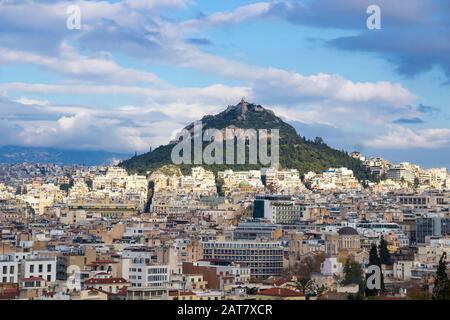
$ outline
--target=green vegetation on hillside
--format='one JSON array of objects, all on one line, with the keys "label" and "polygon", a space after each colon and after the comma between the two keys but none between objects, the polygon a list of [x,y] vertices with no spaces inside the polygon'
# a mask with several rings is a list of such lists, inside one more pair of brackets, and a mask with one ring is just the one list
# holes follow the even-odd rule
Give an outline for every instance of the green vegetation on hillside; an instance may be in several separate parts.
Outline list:
[{"label": "green vegetation on hillside", "polygon": [[[346,152],[334,149],[325,144],[320,137],[312,141],[301,137],[292,126],[286,123],[276,116],[272,111],[265,109],[259,105],[241,103],[236,106],[231,106],[226,110],[214,116],[209,115],[202,118],[203,130],[210,128],[223,129],[231,126],[244,129],[279,129],[280,137],[280,167],[285,168],[294,168],[299,170],[300,174],[304,174],[310,171],[320,172],[332,167],[346,167],[353,170],[358,180],[374,180],[369,172],[362,166],[362,162],[349,156]],[[134,157],[120,164],[130,172],[145,173],[156,169],[164,165],[171,164],[171,151],[175,144],[167,144],[159,147],[148,153]],[[260,169],[262,165],[251,165],[247,164],[237,165],[217,164],[213,165],[201,165],[215,173],[220,170],[231,169],[236,171],[241,170]],[[198,165],[183,164],[179,166],[183,174],[189,173],[191,168]],[[190,124],[185,129],[192,130],[194,124]],[[205,142],[203,147],[209,144]]]}]

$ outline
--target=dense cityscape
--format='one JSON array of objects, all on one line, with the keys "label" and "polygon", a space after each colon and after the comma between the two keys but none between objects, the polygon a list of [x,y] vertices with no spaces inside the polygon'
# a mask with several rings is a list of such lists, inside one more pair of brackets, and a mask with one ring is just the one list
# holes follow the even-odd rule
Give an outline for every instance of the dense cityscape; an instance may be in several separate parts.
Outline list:
[{"label": "dense cityscape", "polygon": [[[434,284],[441,257],[450,247],[450,175],[445,168],[424,169],[409,163],[393,164],[382,158],[366,158],[358,151],[351,154],[378,178],[377,182],[358,181],[348,168],[331,168],[321,173],[309,172],[301,176],[296,169],[267,168],[236,172],[231,169],[214,173],[200,166],[192,168],[190,175],[183,175],[177,166],[168,165],[145,175],[129,174],[122,167],[110,166],[86,167],[28,163],[0,165],[0,299],[131,300],[218,300],[273,299],[277,300],[344,299],[429,299],[438,293]],[[373,291],[366,289],[365,273],[375,257],[383,273],[383,288]]]}]

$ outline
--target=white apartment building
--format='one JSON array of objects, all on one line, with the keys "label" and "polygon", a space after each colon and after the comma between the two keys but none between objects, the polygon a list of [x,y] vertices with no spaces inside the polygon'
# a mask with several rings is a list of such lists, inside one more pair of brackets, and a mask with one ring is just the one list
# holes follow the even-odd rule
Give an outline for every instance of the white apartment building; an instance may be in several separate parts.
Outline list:
[{"label": "white apartment building", "polygon": [[131,283],[131,287],[165,287],[169,284],[170,280],[171,269],[169,264],[164,264],[159,262],[158,255],[155,251],[144,248],[140,249],[136,248],[133,250],[124,250],[122,258],[122,277]]},{"label": "white apartment building", "polygon": [[277,276],[281,275],[283,268],[283,247],[281,246],[281,242],[271,241],[266,242],[262,241],[208,241],[202,243],[203,258],[207,260],[210,259],[217,259],[232,262],[250,268],[251,272],[251,277],[255,279],[264,279],[273,276]]},{"label": "white apartment building", "polygon": [[130,282],[132,287],[165,287],[169,284],[170,278],[169,266],[167,265],[154,264],[146,262],[146,258],[125,258],[122,260],[123,272],[123,276],[126,280]]},{"label": "white apartment building", "polygon": [[16,261],[11,261],[13,260],[6,258],[8,257],[2,257],[4,258],[0,258],[0,283],[18,283],[19,265],[20,264]]},{"label": "white apartment building", "polygon": [[339,168],[330,168],[321,174],[317,174],[313,172],[308,172],[305,176],[305,180],[309,182],[312,188],[322,190],[361,190],[362,186],[354,176],[353,171],[344,167]]},{"label": "white apartment building", "polygon": [[49,258],[41,257],[43,258],[37,257],[21,261],[21,267],[23,271],[23,277],[26,278],[36,277],[40,277],[47,281],[52,282],[56,281],[56,261],[57,261],[56,257]]},{"label": "white apartment building", "polygon": [[277,224],[296,224],[302,219],[303,213],[306,208],[303,204],[291,199],[291,197],[287,196],[258,196],[254,201],[253,218],[261,218],[266,219],[272,223]]},{"label": "white apartment building", "polygon": [[338,261],[337,257],[327,257],[321,265],[321,274],[327,276],[342,276],[343,272],[343,264]]},{"label": "white apartment building", "polygon": [[277,192],[285,190],[303,189],[304,187],[297,169],[279,170],[272,168],[265,168],[261,169],[262,175],[265,179],[266,186],[273,190]]},{"label": "white apartment building", "polygon": [[392,166],[387,172],[387,178],[392,180],[397,181],[403,180],[407,182],[413,183],[415,178],[414,171],[414,169],[409,163],[405,162],[398,165],[396,165]]},{"label": "white apartment building", "polygon": [[228,170],[218,172],[218,178],[223,180],[223,187],[224,191],[231,191],[238,188],[245,183],[247,185],[253,188],[263,188],[261,177],[261,170],[238,171],[234,172],[234,171],[230,169]]},{"label": "white apartment building", "polygon": [[52,282],[56,281],[56,257],[40,257],[32,256],[29,254],[20,254],[12,253],[0,257],[0,282],[12,282],[17,283],[22,278],[40,277],[47,281]]}]

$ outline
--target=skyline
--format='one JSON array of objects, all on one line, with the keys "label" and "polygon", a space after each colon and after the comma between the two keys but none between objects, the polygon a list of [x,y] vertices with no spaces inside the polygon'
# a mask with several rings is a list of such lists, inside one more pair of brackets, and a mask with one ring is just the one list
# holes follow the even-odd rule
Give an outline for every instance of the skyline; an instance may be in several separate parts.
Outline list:
[{"label": "skyline", "polygon": [[[243,97],[272,110],[295,127],[300,135],[310,138],[320,136],[332,147],[374,156],[379,155],[394,162],[407,161],[424,166],[450,167],[449,89],[450,83],[450,43],[442,39],[450,39],[450,4],[439,1],[412,0],[395,2],[343,0],[338,5],[329,0],[303,1],[200,1],[180,0],[138,1],[129,1],[0,1],[0,123],[1,145],[14,145],[128,152],[141,152],[168,142],[185,125],[208,114],[215,114],[236,103]],[[382,30],[368,30],[366,8],[373,3],[381,7]],[[82,30],[69,30],[66,26],[68,4],[80,6]]]}]

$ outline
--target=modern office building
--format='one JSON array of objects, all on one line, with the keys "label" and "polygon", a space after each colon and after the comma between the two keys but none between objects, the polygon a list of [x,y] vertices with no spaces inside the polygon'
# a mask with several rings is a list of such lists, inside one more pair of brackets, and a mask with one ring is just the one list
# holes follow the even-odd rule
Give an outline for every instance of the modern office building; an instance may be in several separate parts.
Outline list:
[{"label": "modern office building", "polygon": [[274,224],[263,223],[254,221],[244,222],[239,224],[233,232],[233,240],[253,240],[262,239],[275,240],[281,236],[282,231],[280,227]]},{"label": "modern office building", "polygon": [[306,207],[289,196],[257,196],[254,201],[253,214],[253,218],[266,219],[272,223],[279,224],[295,224],[299,222]]},{"label": "modern office building", "polygon": [[202,251],[204,259],[217,259],[236,263],[242,266],[250,267],[251,273],[251,277],[255,279],[264,279],[273,276],[277,276],[281,275],[283,268],[283,247],[281,246],[281,242],[273,241],[268,242],[256,241],[209,241],[202,243]]},{"label": "modern office building", "polygon": [[450,218],[444,217],[434,216],[436,217],[422,217],[416,219],[416,235],[418,243],[426,243],[426,236],[444,236],[450,234]]},{"label": "modern office building", "polygon": [[407,182],[413,183],[414,181],[414,173],[411,169],[411,165],[408,163],[401,163],[401,164],[393,166],[387,170],[387,178],[395,181],[399,181],[403,180]]}]

